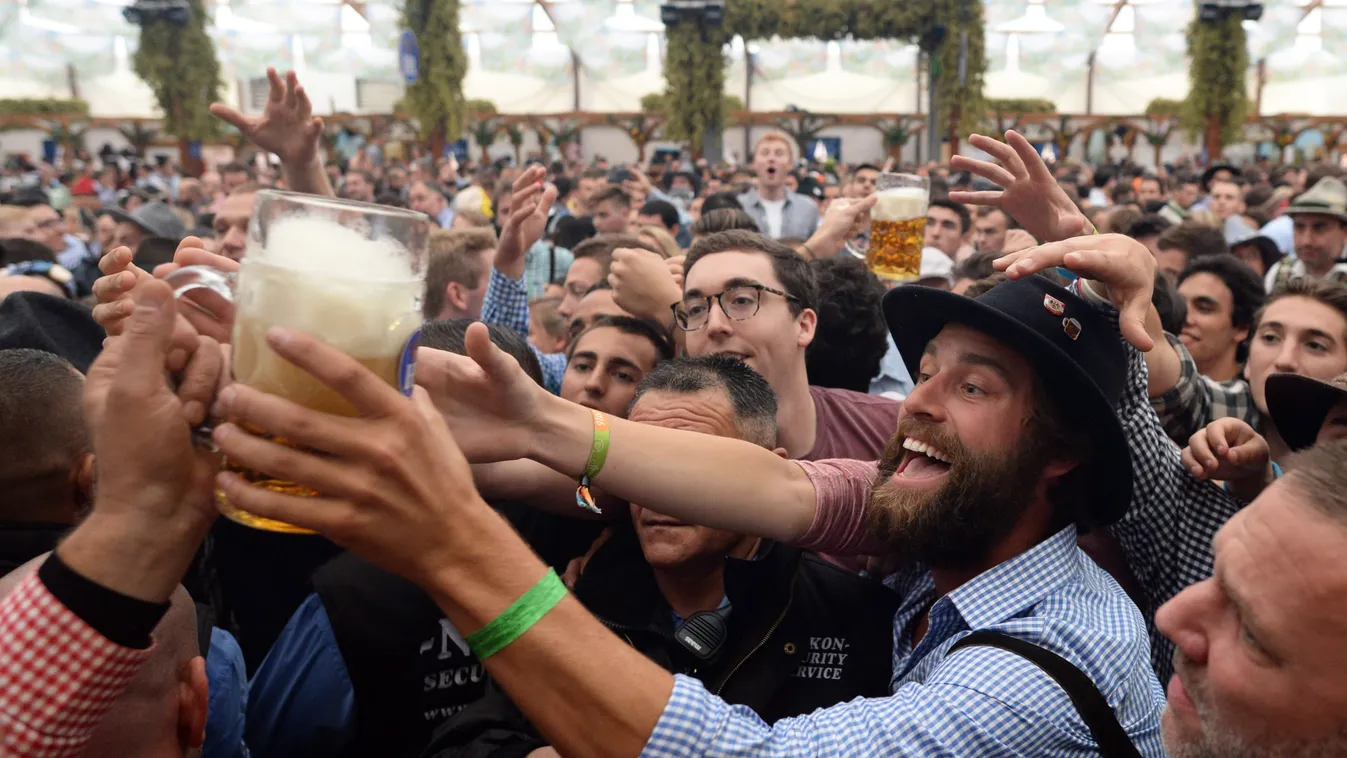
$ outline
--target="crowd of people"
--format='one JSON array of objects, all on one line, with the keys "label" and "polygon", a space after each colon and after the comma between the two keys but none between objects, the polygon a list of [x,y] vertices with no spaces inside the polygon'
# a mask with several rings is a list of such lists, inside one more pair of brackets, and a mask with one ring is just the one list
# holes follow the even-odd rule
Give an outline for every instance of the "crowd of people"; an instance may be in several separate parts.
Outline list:
[{"label": "crowd of people", "polygon": [[[1347,188],[1336,165],[1049,165],[1020,133],[969,138],[983,159],[957,155],[946,164],[818,164],[802,159],[789,136],[764,134],[743,166],[669,157],[649,165],[537,160],[474,166],[349,131],[328,151],[298,79],[270,72],[271,96],[260,117],[214,106],[263,156],[187,177],[169,160],[146,166],[108,151],[55,166],[9,162],[0,190],[0,744],[13,756],[805,756],[1347,756],[1347,237]],[[418,210],[433,221],[413,396],[312,335],[273,328],[268,348],[348,401],[358,416],[335,417],[229,380],[229,318],[175,299],[166,278],[189,264],[239,271],[257,192],[272,188]],[[878,177],[887,170],[922,174],[932,187],[918,278],[901,284],[878,279],[863,261]],[[303,535],[260,531],[216,516],[219,496],[247,512],[313,531]],[[221,458],[322,493],[309,499],[249,485]]]}]

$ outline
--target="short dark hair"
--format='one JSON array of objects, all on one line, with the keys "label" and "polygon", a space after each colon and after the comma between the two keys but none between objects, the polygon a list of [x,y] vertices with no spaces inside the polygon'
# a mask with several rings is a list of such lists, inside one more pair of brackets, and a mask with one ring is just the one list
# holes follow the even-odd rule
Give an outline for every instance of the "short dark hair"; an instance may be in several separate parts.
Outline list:
[{"label": "short dark hair", "polygon": [[[466,356],[465,336],[467,328],[475,321],[466,318],[428,321],[422,327],[419,346]],[[514,357],[527,374],[540,386],[544,385],[541,367],[538,359],[523,336],[511,328],[497,324],[487,324],[491,342],[503,351]]]},{"label": "short dark hair", "polygon": [[1124,235],[1136,239],[1161,235],[1173,226],[1172,222],[1157,213],[1147,213],[1125,225],[1118,231]]},{"label": "short dark hair", "polygon": [[759,233],[743,230],[734,230],[711,234],[700,239],[692,245],[685,257],[684,266],[685,278],[700,259],[711,254],[733,251],[765,253],[771,259],[774,274],[781,282],[784,291],[796,299],[786,301],[791,313],[797,317],[804,309],[815,309],[818,299],[818,287],[808,261],[790,248]]},{"label": "short dark hair", "polygon": [[1116,178],[1113,170],[1107,167],[1100,167],[1095,172],[1093,176],[1093,187],[1102,189],[1110,181]]},{"label": "short dark hair", "polygon": [[953,211],[959,216],[960,220],[961,232],[966,234],[972,226],[972,219],[971,214],[967,206],[945,198],[935,198],[930,200],[928,207],[940,207]]},{"label": "short dark hair", "polygon": [[971,299],[979,297],[1004,282],[1008,280],[1008,275],[998,272],[987,277],[977,280],[965,290],[964,295]]},{"label": "short dark hair", "polygon": [[954,281],[965,279],[981,280],[991,276],[996,273],[993,263],[1003,254],[997,252],[976,252],[955,265],[952,274]]},{"label": "short dark hair", "polygon": [[597,192],[590,200],[590,206],[596,206],[604,202],[613,202],[623,208],[629,209],[631,202],[630,198],[621,186],[610,185]]},{"label": "short dark hair", "polygon": [[735,425],[742,439],[769,449],[776,448],[778,433],[776,420],[777,408],[777,397],[767,381],[741,360],[732,356],[717,354],[697,357],[686,356],[664,361],[645,377],[638,387],[632,402],[632,408],[649,392],[666,392],[676,394],[694,394],[709,390],[725,392],[735,415]]},{"label": "short dark hair", "polygon": [[667,228],[677,228],[680,223],[680,216],[678,210],[671,203],[660,200],[649,200],[637,210],[639,214],[659,216],[663,225]]},{"label": "short dark hair", "polygon": [[572,250],[582,242],[597,235],[597,231],[590,216],[575,216],[567,215],[558,219],[551,238],[553,243],[557,246]]},{"label": "short dark hair", "polygon": [[1164,331],[1178,335],[1182,330],[1186,321],[1187,309],[1186,302],[1174,285],[1170,283],[1164,273],[1157,270],[1153,287],[1152,302],[1157,311]]},{"label": "short dark hair", "polygon": [[24,238],[7,238],[0,240],[0,267],[27,261],[35,261],[56,262],[56,255],[49,247],[42,243]]},{"label": "short dark hair", "polygon": [[476,289],[489,272],[491,264],[482,265],[480,254],[495,247],[497,243],[495,232],[489,228],[473,228],[462,230],[435,229],[430,233],[428,243],[429,258],[425,283],[426,289],[423,301],[423,315],[429,319],[435,318],[443,310],[445,291],[449,283],[453,282],[469,289]]},{"label": "short dark hair", "polygon": [[881,301],[887,289],[866,267],[863,262],[851,256],[815,260],[811,263],[819,295],[817,306],[818,318],[814,339],[806,349],[806,369],[810,385],[863,392],[868,392],[871,380],[879,373],[881,363],[888,350],[888,330],[881,308]]},{"label": "short dark hair", "polygon": [[713,211],[725,209],[736,209],[742,211],[744,210],[735,193],[730,191],[722,191],[710,195],[703,200],[702,211],[703,216]]},{"label": "short dark hair", "polygon": [[741,230],[753,232],[759,232],[760,230],[755,220],[747,212],[737,208],[723,208],[706,212],[705,208],[700,218],[693,224],[691,231],[693,236],[704,236],[734,230]]},{"label": "short dark hair", "polygon": [[624,333],[644,337],[654,345],[657,351],[656,363],[672,358],[675,353],[675,346],[667,330],[652,319],[640,319],[624,315],[607,315],[595,319],[588,327],[573,338],[567,348],[566,355],[568,362],[583,337],[593,330],[601,328],[614,328]]},{"label": "short dark hair", "polygon": [[[41,350],[15,348],[0,350],[0,436],[0,491],[5,493],[4,501],[9,504],[0,515],[0,521],[33,518],[27,509],[43,507],[43,498],[56,486],[66,484],[72,465],[78,456],[92,449],[83,411],[83,379],[74,367],[59,356]],[[15,513],[10,508],[24,508],[24,513]]]},{"label": "short dark hair", "polygon": [[[1194,274],[1209,273],[1221,279],[1232,295],[1232,308],[1231,318],[1233,327],[1252,329],[1255,315],[1267,297],[1263,281],[1244,261],[1228,254],[1202,257],[1192,260],[1176,280],[1178,285]],[[1241,361],[1248,345],[1241,344],[1239,350]]]},{"label": "short dark hair", "polygon": [[1168,229],[1161,234],[1156,244],[1159,250],[1179,250],[1185,253],[1189,261],[1200,257],[1230,253],[1222,230],[1216,227],[1192,221],[1186,221]]}]

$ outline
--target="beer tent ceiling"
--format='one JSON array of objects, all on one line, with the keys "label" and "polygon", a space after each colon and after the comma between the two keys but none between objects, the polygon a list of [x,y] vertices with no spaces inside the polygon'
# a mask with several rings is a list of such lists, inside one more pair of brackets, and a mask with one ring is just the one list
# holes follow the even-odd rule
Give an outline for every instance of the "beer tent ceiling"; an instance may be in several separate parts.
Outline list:
[{"label": "beer tent ceiling", "polygon": [[[1183,98],[1187,87],[1183,32],[1194,11],[1190,0],[987,0],[987,94],[992,97],[1044,97],[1066,113],[1114,114],[1138,114],[1153,97]],[[463,0],[463,32],[471,63],[466,85],[467,96],[492,100],[503,113],[558,112],[575,109],[574,77],[579,77],[581,111],[636,111],[641,95],[662,89],[658,0],[551,0],[548,12],[529,0]],[[207,0],[215,11],[212,29],[231,98],[237,97],[239,82],[260,78],[268,65],[298,68],[309,82],[380,83],[397,86],[397,0],[372,0],[348,4],[335,0]],[[148,91],[128,69],[138,32],[120,16],[126,0],[10,0],[0,11],[0,96],[69,96],[68,65],[95,115],[136,117],[154,114]],[[918,106],[915,47],[899,42],[823,42],[772,39],[732,45],[727,91],[744,97],[747,51],[754,62],[751,104],[755,110],[779,110],[794,106],[823,113],[914,112]],[[1264,115],[1289,112],[1329,115],[1347,114],[1347,0],[1267,0],[1262,20],[1248,23],[1251,61],[1265,60]],[[1093,93],[1087,88],[1087,62],[1093,51],[1097,65]],[[319,98],[317,110],[342,109],[337,98]]]}]

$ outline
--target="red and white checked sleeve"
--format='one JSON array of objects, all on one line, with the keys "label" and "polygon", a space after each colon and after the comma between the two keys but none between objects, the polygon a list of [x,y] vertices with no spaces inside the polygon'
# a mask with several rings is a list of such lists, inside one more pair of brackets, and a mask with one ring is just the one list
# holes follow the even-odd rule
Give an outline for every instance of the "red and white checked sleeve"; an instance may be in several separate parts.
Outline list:
[{"label": "red and white checked sleeve", "polygon": [[78,754],[91,733],[154,649],[125,648],[107,639],[59,602],[34,572],[0,603],[0,755],[4,758],[62,758]]}]

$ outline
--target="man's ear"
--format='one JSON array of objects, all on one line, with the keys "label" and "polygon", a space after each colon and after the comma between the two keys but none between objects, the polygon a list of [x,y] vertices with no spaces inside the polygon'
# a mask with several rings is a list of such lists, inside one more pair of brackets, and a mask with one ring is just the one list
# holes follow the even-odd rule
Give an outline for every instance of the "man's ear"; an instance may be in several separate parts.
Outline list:
[{"label": "man's ear", "polygon": [[1049,484],[1054,483],[1079,466],[1080,462],[1076,460],[1071,460],[1055,460],[1049,461],[1044,470],[1044,475]]},{"label": "man's ear", "polygon": [[[92,503],[94,496],[96,470],[95,465],[95,457],[93,453],[89,452],[80,455],[71,471],[71,484],[78,496],[75,501],[83,504],[82,511],[87,509],[88,505]],[[82,517],[84,512],[76,514],[77,518]]]},{"label": "man's ear", "polygon": [[782,459],[789,460],[789,453],[785,448],[781,447],[776,447],[772,452]]},{"label": "man's ear", "polygon": [[467,292],[458,282],[449,282],[446,287],[446,301],[452,304],[458,310],[465,310],[468,304]]},{"label": "man's ear", "polygon": [[811,309],[804,309],[798,318],[797,322],[798,326],[797,347],[802,348],[807,348],[812,342],[815,336],[817,324],[817,313]]},{"label": "man's ear", "polygon": [[188,662],[183,678],[178,683],[178,739],[181,746],[191,749],[198,749],[204,744],[209,700],[209,689],[205,659],[201,656],[196,656]]}]

